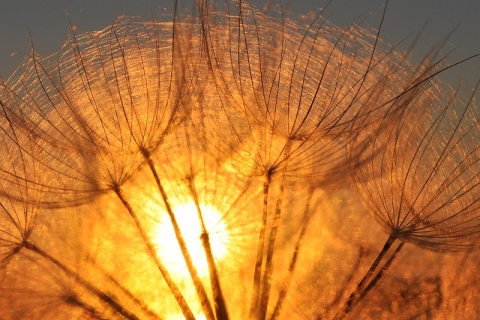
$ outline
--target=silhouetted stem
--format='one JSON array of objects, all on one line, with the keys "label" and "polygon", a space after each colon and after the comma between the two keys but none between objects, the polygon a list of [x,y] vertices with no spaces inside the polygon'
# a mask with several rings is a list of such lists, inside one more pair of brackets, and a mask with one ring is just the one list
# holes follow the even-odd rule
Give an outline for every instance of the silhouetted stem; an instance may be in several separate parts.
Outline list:
[{"label": "silhouetted stem", "polygon": [[149,153],[145,150],[141,151],[153,175],[160,193],[174,230],[176,238],[193,282],[203,310],[207,320],[215,320],[212,308],[205,289],[190,255],[184,238],[177,221],[169,200],[166,192],[161,182]]},{"label": "silhouetted stem", "polygon": [[267,221],[268,213],[268,195],[271,182],[271,173],[267,172],[263,186],[263,209],[262,222],[259,233],[259,237],[257,249],[256,260],[255,266],[251,302],[249,315],[250,319],[256,319],[258,314],[260,291],[261,274],[263,261],[265,233]]},{"label": "silhouetted stem", "polygon": [[140,319],[135,315],[128,311],[119,303],[113,298],[108,295],[83,278],[77,273],[72,270],[61,262],[50,255],[37,246],[30,242],[26,241],[23,247],[39,255],[56,266],[94,295],[109,305],[117,312],[123,316],[128,319],[135,320]]},{"label": "silhouetted stem", "polygon": [[215,263],[210,244],[209,239],[208,233],[203,233],[201,236],[202,243],[204,248],[209,268],[210,277],[212,288],[212,293],[214,298],[215,304],[215,310],[217,319],[228,320],[229,318],[224,297],[221,288],[219,280],[218,273]]},{"label": "silhouetted stem", "polygon": [[158,268],[170,290],[174,296],[182,312],[186,319],[191,320],[195,320],[195,318],[183,296],[171,277],[171,276],[167,269],[163,264],[158,256],[157,252],[155,248],[143,227],[139,219],[133,209],[127,201],[124,196],[120,188],[117,188],[113,190],[117,195],[125,207],[128,211],[142,237],[143,240],[149,251],[150,255],[154,260]]},{"label": "silhouetted stem", "polygon": [[367,272],[357,286],[353,291],[345,303],[335,316],[334,319],[342,319],[345,315],[349,313],[353,305],[358,298],[362,295],[370,280],[372,276],[379,264],[394,242],[397,239],[395,235],[389,235],[384,246],[376,258]]},{"label": "silhouetted stem", "polygon": [[200,223],[202,232],[201,237],[202,245],[204,249],[205,254],[209,270],[210,279],[212,291],[213,298],[215,303],[215,312],[217,319],[228,320],[229,318],[225,300],[223,294],[221,287],[217,269],[213,254],[209,237],[204,221],[202,213],[195,188],[191,179],[189,179],[188,186],[194,200]]}]

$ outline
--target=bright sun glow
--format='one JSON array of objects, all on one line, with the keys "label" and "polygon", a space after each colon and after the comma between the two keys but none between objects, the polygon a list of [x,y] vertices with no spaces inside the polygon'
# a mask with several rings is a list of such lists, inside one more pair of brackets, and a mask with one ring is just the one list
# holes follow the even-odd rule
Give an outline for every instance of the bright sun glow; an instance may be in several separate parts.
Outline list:
[{"label": "bright sun glow", "polygon": [[[190,202],[174,206],[173,210],[190,254],[200,276],[208,276],[208,266],[201,240],[201,226],[196,207],[194,203]],[[155,232],[154,239],[159,256],[169,269],[181,276],[188,276],[188,272],[172,226],[169,218],[166,214],[161,220]],[[228,251],[229,234],[226,225],[222,220],[222,216],[218,210],[212,206],[208,205],[200,205],[200,208],[207,232],[208,232],[212,250],[215,260],[220,261],[227,255]],[[154,203],[149,205],[156,206]]]}]

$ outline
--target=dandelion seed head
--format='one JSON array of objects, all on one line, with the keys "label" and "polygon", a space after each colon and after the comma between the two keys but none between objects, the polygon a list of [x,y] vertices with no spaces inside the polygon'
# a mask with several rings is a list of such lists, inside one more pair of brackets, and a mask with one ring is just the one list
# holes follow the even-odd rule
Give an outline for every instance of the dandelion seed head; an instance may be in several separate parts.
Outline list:
[{"label": "dandelion seed head", "polygon": [[50,172],[57,188],[63,192],[63,196],[53,188],[48,189],[41,181],[37,183],[45,187],[42,201],[50,201],[48,194],[58,199],[55,203],[79,201],[103,190],[108,190],[113,185],[123,184],[142,163],[141,151],[154,151],[168,133],[181,121],[183,105],[179,100],[180,90],[185,75],[176,71],[181,68],[178,53],[172,51],[171,24],[156,22],[148,23],[125,18],[101,31],[77,35],[74,31],[58,53],[43,59],[33,52],[23,65],[23,71],[16,83],[3,87],[6,92],[2,101],[9,109],[11,119],[18,119],[16,131],[27,133],[35,139],[29,146],[29,156],[41,164],[41,170],[45,175]]},{"label": "dandelion seed head", "polygon": [[478,148],[474,137],[478,136],[477,114],[478,108],[473,101],[462,101],[455,90],[440,92],[438,87],[432,87],[420,96],[415,96],[412,105],[396,116],[396,124],[383,123],[371,134],[376,136],[374,143],[364,151],[368,153],[382,145],[380,154],[374,157],[366,166],[355,171],[360,187],[361,192],[382,225],[396,234],[403,240],[432,250],[443,251],[467,250],[470,246],[475,245],[479,228],[478,217]]},{"label": "dandelion seed head", "polygon": [[[448,66],[435,48],[418,66],[407,61],[406,54],[380,40],[380,32],[356,23],[339,29],[321,15],[308,13],[299,21],[291,20],[281,6],[267,5],[262,12],[244,2],[218,6],[198,2],[198,15],[175,11],[169,23],[122,16],[104,30],[82,33],[75,26],[59,52],[42,58],[33,47],[16,76],[0,84],[0,145],[5,154],[0,165],[0,255],[10,269],[0,285],[0,308],[14,300],[16,306],[34,311],[14,316],[32,318],[63,316],[99,318],[180,318],[231,319],[326,318],[351,315],[368,304],[368,292],[382,276],[406,241],[420,248],[442,252],[469,249],[479,240],[477,110],[475,99],[462,103],[455,90],[444,92],[433,78]],[[427,281],[417,281],[401,264],[388,283],[418,283],[435,297],[441,288]],[[390,300],[392,310],[409,303]],[[383,248],[381,226],[390,236]],[[408,300],[422,295],[411,291]],[[368,210],[379,223],[372,223]],[[377,299],[384,291],[372,292]],[[59,286],[49,292],[51,282]],[[397,238],[403,243],[392,247]]]}]

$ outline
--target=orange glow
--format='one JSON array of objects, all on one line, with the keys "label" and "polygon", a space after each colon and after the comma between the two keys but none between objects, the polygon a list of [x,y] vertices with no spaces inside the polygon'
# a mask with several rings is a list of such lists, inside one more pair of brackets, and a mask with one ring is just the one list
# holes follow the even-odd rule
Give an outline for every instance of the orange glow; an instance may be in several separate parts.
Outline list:
[{"label": "orange glow", "polygon": [[[198,213],[194,202],[176,204],[173,209],[176,219],[186,243],[189,252],[200,276],[204,277],[208,276],[208,266],[201,240],[202,229]],[[153,240],[157,247],[158,253],[167,267],[174,273],[183,277],[190,277],[185,264],[183,256],[178,245],[174,231],[168,216],[164,215],[161,219],[157,227],[153,236]],[[229,233],[220,213],[217,209],[210,205],[205,205],[201,204],[200,208],[205,227],[208,233],[213,254],[217,261],[222,260],[228,253]],[[151,202],[147,205],[152,209],[156,204]]]},{"label": "orange glow", "polygon": [[[180,312],[176,312],[178,313],[170,313],[167,315],[165,315],[167,320],[181,320],[185,319],[185,316]],[[202,314],[196,314],[195,317],[196,320],[204,320],[207,318]]]}]

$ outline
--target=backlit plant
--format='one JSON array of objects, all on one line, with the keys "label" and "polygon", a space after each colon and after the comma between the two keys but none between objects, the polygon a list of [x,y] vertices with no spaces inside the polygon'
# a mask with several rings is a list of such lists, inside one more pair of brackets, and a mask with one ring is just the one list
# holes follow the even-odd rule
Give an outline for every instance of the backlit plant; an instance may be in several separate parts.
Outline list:
[{"label": "backlit plant", "polygon": [[478,120],[475,92],[465,101],[457,91],[437,81],[435,76],[452,67],[441,54],[442,43],[417,65],[405,60],[407,54],[380,41],[380,32],[355,24],[342,29],[333,25],[320,13],[308,22],[290,20],[280,6],[264,13],[243,2],[227,2],[222,10],[198,1],[196,13],[174,13],[173,18],[148,21],[124,17],[98,32],[79,33],[73,26],[69,38],[57,53],[42,59],[33,48],[18,72],[0,86],[2,161],[0,165],[0,306],[5,319],[310,319],[396,317],[443,318],[475,314],[479,286],[475,280],[462,286],[451,279],[451,274],[471,277],[472,271],[458,268],[457,261],[473,267],[478,259],[475,249],[480,233]]}]

